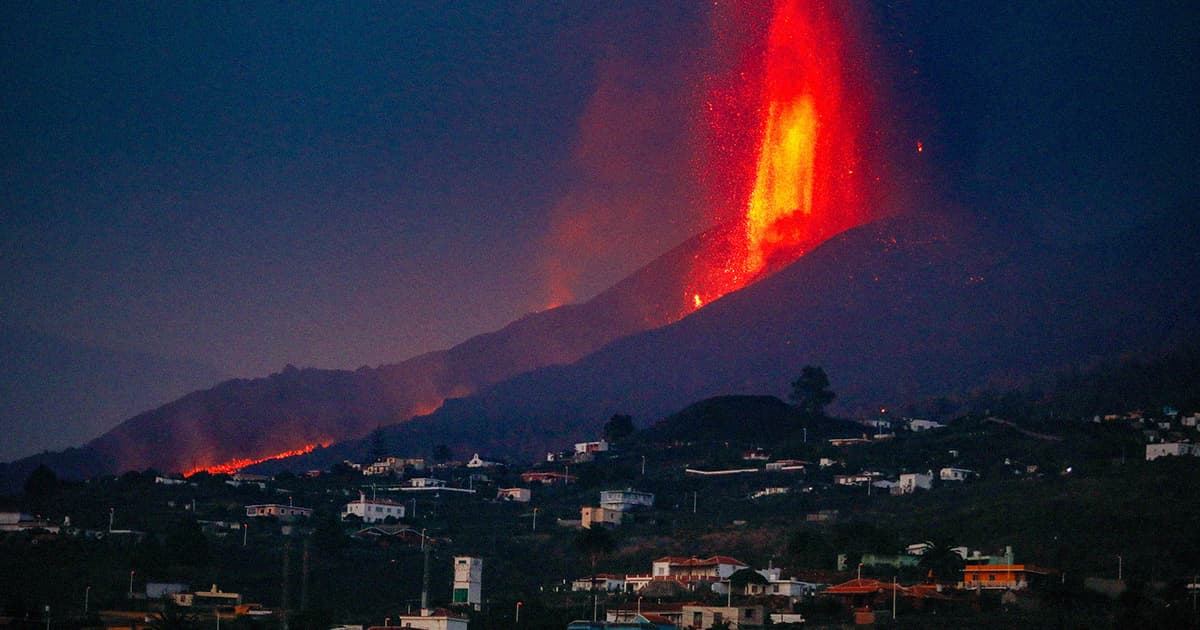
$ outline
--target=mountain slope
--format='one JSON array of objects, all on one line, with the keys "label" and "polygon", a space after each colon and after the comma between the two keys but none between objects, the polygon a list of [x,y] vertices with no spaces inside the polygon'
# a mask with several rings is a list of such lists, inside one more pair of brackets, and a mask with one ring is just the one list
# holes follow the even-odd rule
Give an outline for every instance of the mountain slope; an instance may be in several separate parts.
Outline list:
[{"label": "mountain slope", "polygon": [[0,442],[0,461],[7,461],[48,449],[58,449],[80,444],[105,432],[133,414],[221,380],[227,377],[213,367],[194,361],[170,359],[145,353],[112,350],[59,338],[22,328],[2,327],[0,331],[0,354],[5,368],[0,374],[0,424],[4,437]]},{"label": "mountain slope", "polygon": [[[618,338],[676,320],[695,307],[681,289],[718,270],[737,231],[725,226],[694,237],[586,303],[566,306],[528,315],[496,332],[477,336],[448,350],[425,354],[397,364],[347,371],[290,368],[264,378],[232,380],[137,415],[73,453],[73,472],[88,474],[152,467],[162,470],[190,471],[233,461],[251,461],[302,448],[362,436],[378,426],[400,422],[435,409],[448,397],[469,395],[486,386],[536,368],[570,363]],[[39,462],[53,463],[54,456],[42,456],[13,464],[6,477],[22,477]]]},{"label": "mountain slope", "polygon": [[908,216],[877,222],[842,234],[788,267],[669,326],[621,339],[572,365],[540,369],[499,384],[479,396],[450,401],[432,415],[389,429],[389,442],[404,451],[425,452],[438,442],[499,455],[532,456],[575,439],[595,435],[604,419],[615,413],[631,413],[644,424],[692,401],[723,394],[782,393],[804,364],[824,365],[839,395],[838,409],[851,412],[1022,378],[1037,372],[1124,353],[1152,353],[1193,335],[1200,325],[1200,283],[1193,273],[1200,256],[1191,245],[1200,232],[1191,218],[1182,224],[1159,222],[1107,242],[1060,248],[1044,244],[1013,246],[1009,236],[931,216]]}]

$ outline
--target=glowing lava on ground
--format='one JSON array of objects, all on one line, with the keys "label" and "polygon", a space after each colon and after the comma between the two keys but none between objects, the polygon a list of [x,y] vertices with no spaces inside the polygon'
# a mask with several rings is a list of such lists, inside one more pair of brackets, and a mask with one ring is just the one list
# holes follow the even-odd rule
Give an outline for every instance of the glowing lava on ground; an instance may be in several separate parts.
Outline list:
[{"label": "glowing lava on ground", "polygon": [[233,474],[246,467],[268,461],[286,458],[310,453],[319,446],[323,448],[328,446],[331,442],[309,444],[300,448],[281,452],[259,458],[238,458],[217,465],[199,467],[186,472],[183,476],[188,477],[200,472],[206,472],[210,474]]},{"label": "glowing lava on ground", "polygon": [[865,216],[859,193],[858,135],[863,127],[860,104],[865,99],[847,94],[846,54],[849,14],[835,1],[778,0],[772,9],[763,58],[758,64],[761,80],[758,86],[757,123],[753,178],[740,222],[726,235],[725,264],[698,269],[686,292],[696,308],[793,261],[829,237],[864,222]]}]

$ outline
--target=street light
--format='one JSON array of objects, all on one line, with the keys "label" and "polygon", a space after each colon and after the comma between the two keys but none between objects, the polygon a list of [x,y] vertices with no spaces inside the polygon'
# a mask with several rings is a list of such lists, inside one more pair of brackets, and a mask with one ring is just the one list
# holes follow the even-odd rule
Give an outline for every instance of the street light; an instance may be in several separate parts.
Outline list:
[{"label": "street light", "polygon": [[88,613],[89,605],[89,601],[90,589],[92,588],[89,584],[85,589],[84,612],[85,618]]},{"label": "street light", "polygon": [[46,630],[50,630],[50,611],[51,609],[49,605],[45,605],[44,609],[46,616]]},{"label": "street light", "polygon": [[1122,581],[1123,571],[1123,559],[1121,555],[1117,555],[1118,563],[1118,582]]},{"label": "street light", "polygon": [[533,514],[532,529],[536,533],[537,516],[539,508],[534,506],[533,510]]},{"label": "street light", "polygon": [[134,576],[136,572],[135,570],[130,570],[130,576],[128,594],[131,599],[133,595],[133,584]]},{"label": "street light", "polygon": [[515,622],[514,625],[519,624],[521,607],[523,606],[523,602],[519,601],[516,604]]}]

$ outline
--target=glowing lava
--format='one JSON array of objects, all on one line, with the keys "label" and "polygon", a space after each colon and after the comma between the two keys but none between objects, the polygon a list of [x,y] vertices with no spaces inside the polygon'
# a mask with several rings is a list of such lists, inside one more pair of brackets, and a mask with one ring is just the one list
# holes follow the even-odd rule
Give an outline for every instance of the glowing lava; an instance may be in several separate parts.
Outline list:
[{"label": "glowing lava", "polygon": [[185,478],[200,472],[206,472],[212,474],[233,474],[246,467],[268,461],[286,458],[310,453],[319,446],[324,447],[329,446],[330,442],[308,444],[298,449],[290,450],[259,458],[238,458],[217,465],[199,467],[184,473]]},{"label": "glowing lava", "polygon": [[[697,308],[793,261],[829,237],[865,222],[865,213],[860,199],[859,134],[863,126],[860,103],[866,101],[864,94],[851,94],[845,55],[851,16],[844,3],[818,0],[778,0],[772,10],[762,59],[754,61],[762,80],[757,85],[757,94],[740,96],[757,99],[757,128],[749,131],[755,134],[752,180],[744,189],[749,191],[739,225],[726,235],[725,264],[697,269],[685,295],[697,296],[693,303]],[[715,129],[716,135],[727,137],[735,130]],[[717,117],[713,119],[718,126],[736,117]]]}]

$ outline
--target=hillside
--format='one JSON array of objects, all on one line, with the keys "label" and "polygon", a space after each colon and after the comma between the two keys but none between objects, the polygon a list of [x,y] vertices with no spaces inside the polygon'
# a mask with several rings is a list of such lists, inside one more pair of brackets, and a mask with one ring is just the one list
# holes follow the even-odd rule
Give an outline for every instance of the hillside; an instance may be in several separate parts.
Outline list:
[{"label": "hillside", "polygon": [[79,445],[109,430],[130,416],[226,378],[219,370],[196,361],[172,359],[146,353],[115,350],[77,342],[22,328],[0,327],[0,354],[5,364],[0,376],[0,424],[6,439],[0,441],[0,462],[27,456],[34,452]]},{"label": "hillside", "polygon": [[[484,387],[533,369],[572,362],[618,338],[673,321],[694,309],[690,298],[678,290],[723,264],[733,231],[727,226],[697,235],[587,302],[530,314],[498,331],[474,337],[448,350],[430,353],[395,364],[352,371],[288,368],[264,378],[231,380],[135,416],[70,454],[44,454],[0,467],[0,485],[13,488],[40,462],[74,476],[152,467],[169,471],[188,471],[238,460],[252,461],[290,451],[362,436],[376,427],[402,422],[413,416],[434,411],[448,397],[469,395]],[[777,260],[762,273],[773,272],[783,261]]]},{"label": "hillside", "polygon": [[496,385],[479,396],[450,400],[435,413],[389,429],[389,441],[415,453],[428,453],[436,443],[518,457],[536,456],[552,444],[595,435],[604,419],[625,412],[644,425],[692,401],[719,395],[782,392],[804,364],[822,365],[837,388],[836,412],[852,413],[999,384],[1018,384],[1037,374],[1131,353],[1154,355],[1190,337],[1200,325],[1200,283],[1192,272],[1200,258],[1192,245],[1198,236],[1196,222],[1154,222],[1107,242],[1061,248],[1046,244],[1013,245],[1011,238],[943,218],[917,215],[886,220],[843,233],[769,278],[729,295],[674,324],[619,340],[571,365],[543,368]]}]

